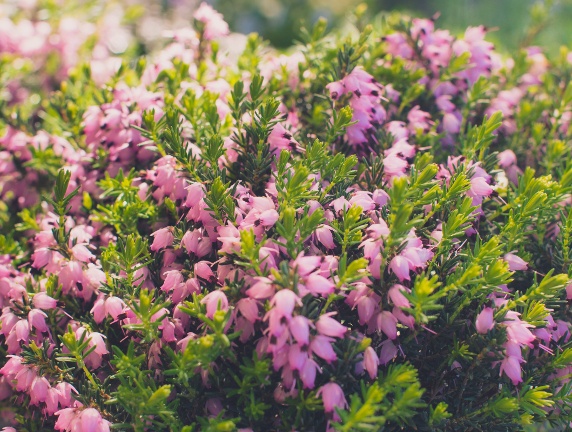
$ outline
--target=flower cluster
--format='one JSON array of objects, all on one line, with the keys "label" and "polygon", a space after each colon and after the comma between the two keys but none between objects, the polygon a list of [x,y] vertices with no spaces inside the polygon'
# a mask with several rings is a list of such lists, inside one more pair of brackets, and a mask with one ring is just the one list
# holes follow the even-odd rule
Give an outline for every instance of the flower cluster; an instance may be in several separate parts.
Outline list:
[{"label": "flower cluster", "polygon": [[[142,58],[129,51],[117,59],[103,54],[100,28],[76,19],[11,21],[0,32],[0,56],[30,57],[40,65],[56,54],[65,64],[53,78],[63,83],[32,89],[43,97],[41,105],[25,91],[0,108],[0,400],[8,409],[6,429],[77,431],[142,430],[401,430],[409,424],[420,430],[518,429],[528,425],[566,426],[572,422],[571,383],[572,216],[571,55],[551,61],[536,46],[508,59],[495,50],[484,27],[469,28],[460,38],[437,28],[434,20],[389,16],[383,30],[367,26],[345,34],[327,34],[325,21],[303,34],[304,44],[286,53],[275,52],[254,35],[242,38],[232,34],[222,16],[204,2],[193,14],[192,27],[170,28],[164,45]],[[0,75],[6,89],[13,88],[14,75]],[[26,90],[34,72],[15,87]]]}]

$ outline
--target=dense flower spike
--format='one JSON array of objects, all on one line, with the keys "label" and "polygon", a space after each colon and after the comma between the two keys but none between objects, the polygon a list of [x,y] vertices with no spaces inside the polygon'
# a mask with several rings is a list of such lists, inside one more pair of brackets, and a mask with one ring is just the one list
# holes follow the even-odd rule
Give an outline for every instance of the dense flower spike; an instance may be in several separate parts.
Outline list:
[{"label": "dense flower spike", "polygon": [[[7,408],[6,429],[81,431],[138,430],[400,430],[407,427],[420,430],[515,429],[571,424],[570,377],[572,358],[569,301],[572,297],[571,135],[571,53],[552,63],[537,46],[525,49],[514,58],[503,58],[487,40],[487,28],[473,26],[457,38],[434,20],[387,16],[383,25],[326,36],[322,20],[300,38],[308,43],[281,54],[263,45],[258,37],[233,35],[223,16],[204,2],[164,31],[144,16],[145,28],[122,26],[122,2],[87,9],[90,23],[41,0],[23,2],[20,13],[0,17],[0,81],[5,90],[0,96],[0,398]],[[176,1],[164,5],[181,11]]]}]

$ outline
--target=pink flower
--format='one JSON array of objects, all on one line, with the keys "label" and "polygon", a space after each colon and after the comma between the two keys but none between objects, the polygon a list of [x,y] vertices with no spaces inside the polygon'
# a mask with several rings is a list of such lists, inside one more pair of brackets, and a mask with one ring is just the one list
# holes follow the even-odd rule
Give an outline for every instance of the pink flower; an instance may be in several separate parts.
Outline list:
[{"label": "pink flower", "polygon": [[228,25],[224,20],[222,15],[214,10],[211,6],[204,2],[203,2],[195,12],[193,16],[196,20],[202,22],[204,25],[203,37],[207,40],[211,40],[220,38],[229,34],[229,29]]},{"label": "pink flower", "polygon": [[272,130],[268,138],[268,143],[272,152],[276,154],[280,153],[283,150],[289,150],[291,151],[297,149],[298,143],[293,137],[291,133],[287,130],[284,127],[281,123],[277,123]]},{"label": "pink flower", "polygon": [[259,299],[259,300],[268,298],[274,295],[275,291],[271,280],[265,277],[258,277],[254,278],[255,283],[246,291],[246,294],[253,299]]},{"label": "pink flower", "polygon": [[279,316],[284,317],[291,317],[295,306],[297,303],[300,307],[302,304],[300,298],[292,291],[288,289],[282,289],[276,293],[270,303],[279,314]]},{"label": "pink flower", "polygon": [[504,256],[504,260],[509,264],[509,269],[510,271],[514,271],[527,270],[528,266],[527,262],[522,259],[516,255],[512,253],[508,253]]},{"label": "pink flower", "polygon": [[35,294],[32,300],[34,307],[41,309],[47,310],[54,309],[57,305],[57,301],[51,297],[44,292],[40,292]]},{"label": "pink flower", "polygon": [[29,338],[30,327],[28,321],[24,320],[19,320],[14,327],[15,334],[18,341],[22,341],[26,343],[27,345]]},{"label": "pink flower", "polygon": [[400,308],[409,308],[410,304],[407,298],[403,294],[403,292],[409,292],[408,288],[398,284],[394,284],[388,291],[388,299],[396,306]]},{"label": "pink flower", "polygon": [[364,353],[364,366],[368,373],[371,379],[374,379],[377,375],[379,363],[379,358],[377,354],[374,349],[370,346],[371,347],[367,347]]},{"label": "pink flower", "polygon": [[317,393],[317,396],[321,396],[324,406],[324,411],[327,413],[333,413],[333,418],[336,422],[340,420],[339,415],[334,411],[337,409],[344,409],[348,407],[348,405],[343,391],[339,385],[332,382],[321,386]]},{"label": "pink flower", "polygon": [[125,303],[119,297],[111,296],[106,299],[105,304],[105,310],[107,315],[111,316],[113,320],[117,319],[118,315],[122,313],[125,307]]},{"label": "pink flower", "polygon": [[77,394],[77,390],[70,384],[66,382],[61,382],[56,385],[56,389],[58,390],[59,398],[59,404],[63,407],[70,407],[73,401],[72,396],[72,392]]},{"label": "pink flower", "polygon": [[37,376],[34,371],[30,368],[24,367],[17,373],[14,379],[16,380],[16,390],[21,391],[29,391],[33,382]]},{"label": "pink flower", "polygon": [[486,306],[477,316],[475,325],[476,325],[477,332],[481,334],[485,334],[489,331],[494,327],[494,320],[493,316],[494,312],[492,308]]},{"label": "pink flower", "polygon": [[48,391],[50,389],[50,385],[45,377],[36,377],[32,383],[30,390],[30,402],[34,405],[38,405],[38,403],[43,402],[47,399]]},{"label": "pink flower", "polygon": [[489,196],[493,192],[493,188],[488,184],[487,180],[483,177],[473,177],[470,181],[471,184],[470,189],[470,193],[474,196],[482,197],[485,196]]},{"label": "pink flower", "polygon": [[342,95],[346,93],[346,91],[342,81],[338,81],[330,83],[325,87],[329,90],[331,99],[336,100]]},{"label": "pink flower", "polygon": [[506,150],[504,151],[499,153],[497,156],[499,162],[499,166],[502,168],[507,168],[517,163],[517,159],[515,153],[511,150]]},{"label": "pink flower", "polygon": [[341,338],[345,335],[347,331],[347,327],[344,326],[332,317],[336,312],[332,312],[320,316],[316,323],[316,328],[319,333],[325,336]]},{"label": "pink flower", "polygon": [[81,432],[110,432],[110,422],[102,418],[100,413],[96,409],[92,408],[87,408],[80,413],[79,418],[81,425]]},{"label": "pink flower", "polygon": [[308,359],[304,364],[303,368],[300,372],[300,379],[302,380],[304,388],[309,389],[313,388],[315,384],[316,373],[320,369],[316,362],[312,359]]},{"label": "pink flower", "polygon": [[96,300],[90,312],[93,316],[94,317],[94,321],[99,324],[100,323],[104,320],[106,315],[105,308],[105,300],[103,297]]},{"label": "pink flower", "polygon": [[335,289],[335,284],[328,279],[322,276],[315,273],[313,273],[307,277],[305,281],[305,286],[312,294],[326,296],[333,293]]},{"label": "pink flower", "polygon": [[54,429],[61,431],[71,431],[74,426],[75,430],[79,430],[80,426],[78,419],[78,411],[75,407],[73,408],[65,408],[56,412],[55,415],[57,415],[58,419],[55,424]]},{"label": "pink flower", "polygon": [[169,292],[172,291],[181,284],[183,283],[183,276],[180,271],[176,270],[172,270],[164,273],[167,277],[166,276],[165,280],[161,286],[161,291]]},{"label": "pink flower", "polygon": [[199,258],[203,257],[210,254],[212,250],[212,243],[208,237],[203,236],[199,230],[192,231],[187,231],[183,237],[181,241],[188,253],[194,255]]},{"label": "pink flower", "polygon": [[237,302],[237,309],[249,322],[254,323],[259,319],[258,304],[256,300],[249,298],[243,298]]},{"label": "pink flower", "polygon": [[302,347],[299,343],[294,345],[291,345],[288,351],[288,361],[289,367],[293,370],[302,371],[306,362],[309,360],[308,352],[302,349]]},{"label": "pink flower", "polygon": [[451,134],[455,134],[459,132],[460,131],[461,121],[454,113],[446,113],[443,118],[443,129],[447,132]]},{"label": "pink flower", "polygon": [[364,296],[360,298],[357,302],[359,321],[362,325],[368,322],[372,317],[376,307],[377,307],[377,303],[376,299],[372,296]]},{"label": "pink flower", "polygon": [[209,262],[205,261],[200,261],[194,265],[194,270],[195,276],[211,283],[215,282],[216,278],[212,270]]},{"label": "pink flower", "polygon": [[333,238],[332,232],[332,228],[326,225],[323,225],[317,229],[316,228],[315,234],[316,232],[316,237],[321,244],[327,249],[335,249],[335,244]]},{"label": "pink flower", "polygon": [[56,388],[53,387],[48,390],[45,400],[46,407],[46,411],[48,415],[52,415],[58,410],[59,392]]},{"label": "pink flower", "polygon": [[72,252],[75,259],[79,261],[86,262],[86,263],[91,261],[91,260],[95,258],[95,257],[84,244],[77,244],[72,248]]},{"label": "pink flower", "polygon": [[409,271],[410,273],[409,263],[407,259],[403,256],[397,255],[391,261],[389,267],[392,272],[397,276],[400,281],[410,280]]},{"label": "pink flower", "polygon": [[151,250],[155,252],[168,247],[172,246],[174,238],[172,231],[172,227],[167,227],[160,229],[152,234],[151,235],[155,238],[151,246]]},{"label": "pink flower", "polygon": [[380,345],[382,346],[379,358],[380,364],[384,365],[388,363],[396,357],[398,352],[396,347],[391,340],[386,340]]},{"label": "pink flower", "polygon": [[397,318],[390,312],[386,311],[382,311],[381,313],[377,315],[377,328],[385,333],[389,338],[393,340],[397,338],[397,328],[396,326],[397,322]]},{"label": "pink flower", "polygon": [[334,340],[334,339],[323,335],[319,335],[314,337],[310,345],[311,351],[319,357],[330,363],[336,360],[337,356],[331,344]]},{"label": "pink flower", "polygon": [[522,373],[520,363],[518,358],[513,356],[508,356],[504,358],[501,364],[500,371],[500,375],[504,372],[507,376],[512,381],[513,385],[517,385],[524,380],[522,380]]},{"label": "pink flower", "polygon": [[207,313],[207,317],[212,319],[216,311],[220,309],[220,310],[224,311],[228,310],[229,305],[228,300],[226,296],[223,292],[219,290],[215,290],[204,297],[201,301],[202,304],[206,304]]},{"label": "pink flower", "polygon": [[309,319],[301,315],[299,315],[294,317],[290,320],[289,327],[291,333],[295,340],[301,345],[309,345]]},{"label": "pink flower", "polygon": [[44,312],[38,309],[32,309],[28,315],[28,321],[30,326],[36,328],[40,332],[48,332],[48,327],[45,320],[47,316]]}]

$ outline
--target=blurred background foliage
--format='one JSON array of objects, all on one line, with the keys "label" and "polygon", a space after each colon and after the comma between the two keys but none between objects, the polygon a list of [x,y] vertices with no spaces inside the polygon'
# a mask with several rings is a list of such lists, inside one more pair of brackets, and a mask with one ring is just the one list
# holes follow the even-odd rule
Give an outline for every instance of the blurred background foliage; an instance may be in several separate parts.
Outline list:
[{"label": "blurred background foliage", "polygon": [[[384,11],[401,11],[413,16],[428,17],[440,14],[437,22],[439,27],[448,29],[455,33],[462,33],[467,26],[483,25],[496,30],[489,35],[489,39],[498,44],[501,49],[511,51],[522,45],[539,45],[555,53],[561,45],[571,46],[572,42],[572,0],[392,0],[366,0],[369,15],[374,15]],[[310,25],[321,16],[327,17],[331,25],[343,25],[353,11],[364,0],[209,0],[210,3],[222,13],[230,24],[232,30],[243,33],[258,32],[278,47],[286,47],[292,44],[297,36],[301,23]]]}]

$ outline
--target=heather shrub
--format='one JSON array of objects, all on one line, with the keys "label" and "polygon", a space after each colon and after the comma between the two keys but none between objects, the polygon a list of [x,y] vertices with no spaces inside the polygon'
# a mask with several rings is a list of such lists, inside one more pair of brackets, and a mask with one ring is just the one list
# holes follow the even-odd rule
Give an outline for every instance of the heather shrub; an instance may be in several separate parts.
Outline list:
[{"label": "heather shrub", "polygon": [[[105,49],[109,28],[76,22],[87,40],[65,38],[61,10],[45,21],[39,4],[6,19],[0,33],[3,97],[0,112],[0,393],[6,430],[106,431],[111,429],[143,431],[392,430],[513,430],[567,427],[572,420],[571,348],[572,242],[571,185],[572,56],[564,47],[558,57],[549,59],[535,46],[504,56],[486,39],[487,29],[477,26],[456,37],[433,21],[392,14],[370,20],[364,8],[357,11],[351,30],[327,32],[324,20],[301,32],[301,43],[287,52],[276,52],[256,35],[233,35],[221,15],[204,3],[195,12],[191,27],[169,29],[160,47],[141,56],[134,30],[116,23],[127,41],[122,56]],[[96,9],[86,22],[108,22],[106,9]]]}]

